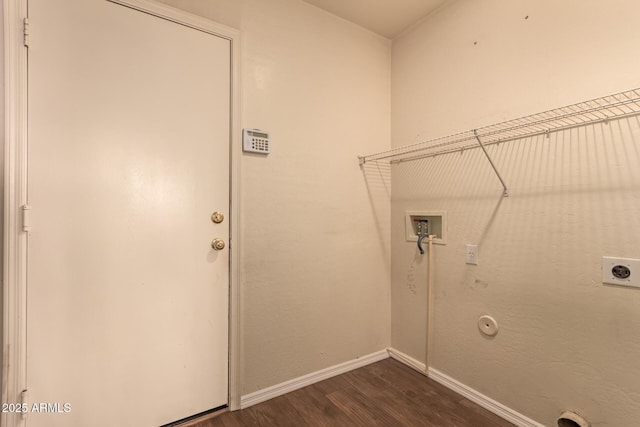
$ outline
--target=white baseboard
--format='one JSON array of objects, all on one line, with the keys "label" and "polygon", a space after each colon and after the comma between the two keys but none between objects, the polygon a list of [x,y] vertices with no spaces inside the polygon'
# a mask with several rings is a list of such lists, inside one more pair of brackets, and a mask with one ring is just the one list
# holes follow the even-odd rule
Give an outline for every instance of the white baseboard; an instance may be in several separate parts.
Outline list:
[{"label": "white baseboard", "polygon": [[240,407],[243,409],[312,384],[350,371],[370,364],[388,358],[389,354],[387,350],[382,350],[371,354],[327,368],[260,390],[241,397]]},{"label": "white baseboard", "polygon": [[410,367],[424,375],[427,375],[426,371],[426,367],[425,363],[419,361],[403,353],[392,348],[387,349],[390,357]]},{"label": "white baseboard", "polygon": [[[519,427],[545,427],[545,426],[492,399],[439,371],[433,368],[429,368],[428,373],[428,377],[461,395],[482,407]],[[395,349],[389,348],[388,351],[391,357],[424,374],[425,370],[425,364]]]},{"label": "white baseboard", "polygon": [[[393,348],[388,348],[377,352],[296,378],[267,388],[242,396],[240,405],[243,409],[318,382],[353,370],[390,357],[425,375],[425,364]],[[439,371],[433,368],[429,368],[428,377],[461,395],[484,408],[519,427],[545,427],[545,426],[492,399]]]}]

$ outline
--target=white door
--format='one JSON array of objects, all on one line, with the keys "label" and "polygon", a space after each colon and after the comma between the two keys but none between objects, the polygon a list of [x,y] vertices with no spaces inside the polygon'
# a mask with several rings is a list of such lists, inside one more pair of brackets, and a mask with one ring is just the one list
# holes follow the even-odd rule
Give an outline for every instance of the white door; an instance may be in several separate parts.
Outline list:
[{"label": "white door", "polygon": [[[28,0],[31,34],[28,55],[28,198],[31,209],[31,229],[28,241],[27,314],[27,348],[28,426],[101,427],[162,425],[228,404],[228,329],[229,251],[212,249],[211,241],[218,237],[228,244],[230,89],[230,40],[104,0]],[[214,223],[210,217],[217,210],[227,216],[222,223]]]}]

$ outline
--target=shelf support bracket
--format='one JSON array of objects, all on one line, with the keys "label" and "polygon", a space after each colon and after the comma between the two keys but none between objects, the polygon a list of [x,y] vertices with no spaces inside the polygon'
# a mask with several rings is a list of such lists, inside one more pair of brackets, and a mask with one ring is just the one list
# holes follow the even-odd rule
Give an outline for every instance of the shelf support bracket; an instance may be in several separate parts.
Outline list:
[{"label": "shelf support bracket", "polygon": [[501,183],[503,187],[503,195],[504,197],[508,197],[508,190],[506,185],[495,165],[482,142],[477,133],[477,129],[474,129],[473,132],[475,137],[483,151],[494,171]]}]

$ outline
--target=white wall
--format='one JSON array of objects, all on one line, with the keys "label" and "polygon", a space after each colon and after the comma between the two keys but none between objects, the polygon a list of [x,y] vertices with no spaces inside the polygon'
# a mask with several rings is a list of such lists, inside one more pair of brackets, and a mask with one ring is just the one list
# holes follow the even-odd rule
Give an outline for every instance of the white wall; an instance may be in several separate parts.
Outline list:
[{"label": "white wall", "polygon": [[[622,0],[603,2],[595,0],[536,1],[456,0],[394,42],[390,98],[389,42],[297,0],[163,0],[164,2],[242,30],[242,124],[272,131],[273,153],[268,157],[244,156],[241,162],[243,395],[313,371],[381,349],[390,344],[416,358],[424,360],[426,266],[413,244],[404,241],[403,214],[408,208],[449,211],[449,245],[435,247],[436,268],[434,367],[546,425],[553,425],[562,408],[575,409],[600,426],[632,426],[640,416],[640,370],[636,363],[640,350],[640,291],[600,284],[600,256],[640,257],[638,244],[640,122],[632,119],[489,148],[510,187],[511,196],[503,200],[497,180],[478,150],[393,167],[393,210],[389,219],[390,167],[368,163],[361,171],[354,156],[389,149],[389,117],[391,104],[394,147],[640,86],[637,54],[640,5]],[[477,332],[476,317],[487,312],[497,318],[502,329],[494,339],[486,339]],[[464,265],[464,243],[480,244],[480,266]],[[389,270],[389,222],[392,229],[392,277]],[[392,295],[392,322],[389,311],[389,281]]]},{"label": "white wall", "polygon": [[[510,197],[501,198],[502,189],[480,149],[392,166],[392,346],[418,359],[425,358],[426,262],[418,255],[414,244],[404,241],[403,216],[406,210],[446,210],[449,214],[448,245],[435,247],[435,289],[433,367],[547,426],[553,426],[562,409],[576,410],[598,426],[636,426],[640,411],[640,289],[601,285],[601,256],[640,257],[640,197],[640,119],[634,118],[615,122],[489,147],[510,189]],[[392,142],[398,146],[442,136],[640,86],[637,22],[640,18],[640,3],[621,0],[606,1],[588,0],[540,1],[456,0],[392,43]],[[495,339],[481,336],[475,323],[481,314],[492,314],[502,327]],[[464,263],[464,244],[479,244],[479,266],[469,266]]]},{"label": "white wall", "polygon": [[[4,194],[4,138],[0,144],[0,194]],[[0,8],[0,59],[4,57],[4,8]],[[5,100],[5,86],[4,59],[0,60],[1,65],[0,69],[0,99]],[[4,300],[3,302],[4,293],[0,291],[0,339],[1,341],[4,328],[4,318],[2,315]],[[3,101],[0,106],[0,131],[4,136],[5,124],[5,104]],[[4,226],[0,227],[0,242],[4,242]],[[4,224],[4,209],[0,209],[0,224]],[[4,244],[0,245],[0,259],[4,259]],[[0,277],[4,277],[4,265],[0,262]],[[4,384],[3,379],[3,373],[0,369],[0,383]]]},{"label": "white wall", "polygon": [[281,382],[383,349],[390,344],[389,189],[378,175],[368,187],[356,160],[358,154],[389,149],[390,127],[390,42],[358,27],[298,0],[222,0],[205,2],[193,0],[162,0],[168,4],[240,29],[242,38],[241,79],[241,125],[271,131],[273,153],[266,157],[245,154],[241,160],[241,248],[242,395],[247,394]]}]

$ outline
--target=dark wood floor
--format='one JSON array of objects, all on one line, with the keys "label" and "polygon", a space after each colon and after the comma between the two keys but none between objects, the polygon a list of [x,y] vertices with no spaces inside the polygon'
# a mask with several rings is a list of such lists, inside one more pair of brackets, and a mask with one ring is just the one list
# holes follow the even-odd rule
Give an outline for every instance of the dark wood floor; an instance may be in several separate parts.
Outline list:
[{"label": "dark wood floor", "polygon": [[225,413],[215,418],[199,423],[196,427],[283,426],[301,427],[306,426],[366,426],[485,427],[509,427],[513,425],[415,371],[392,359],[387,359],[339,376],[323,381],[240,411]]}]

